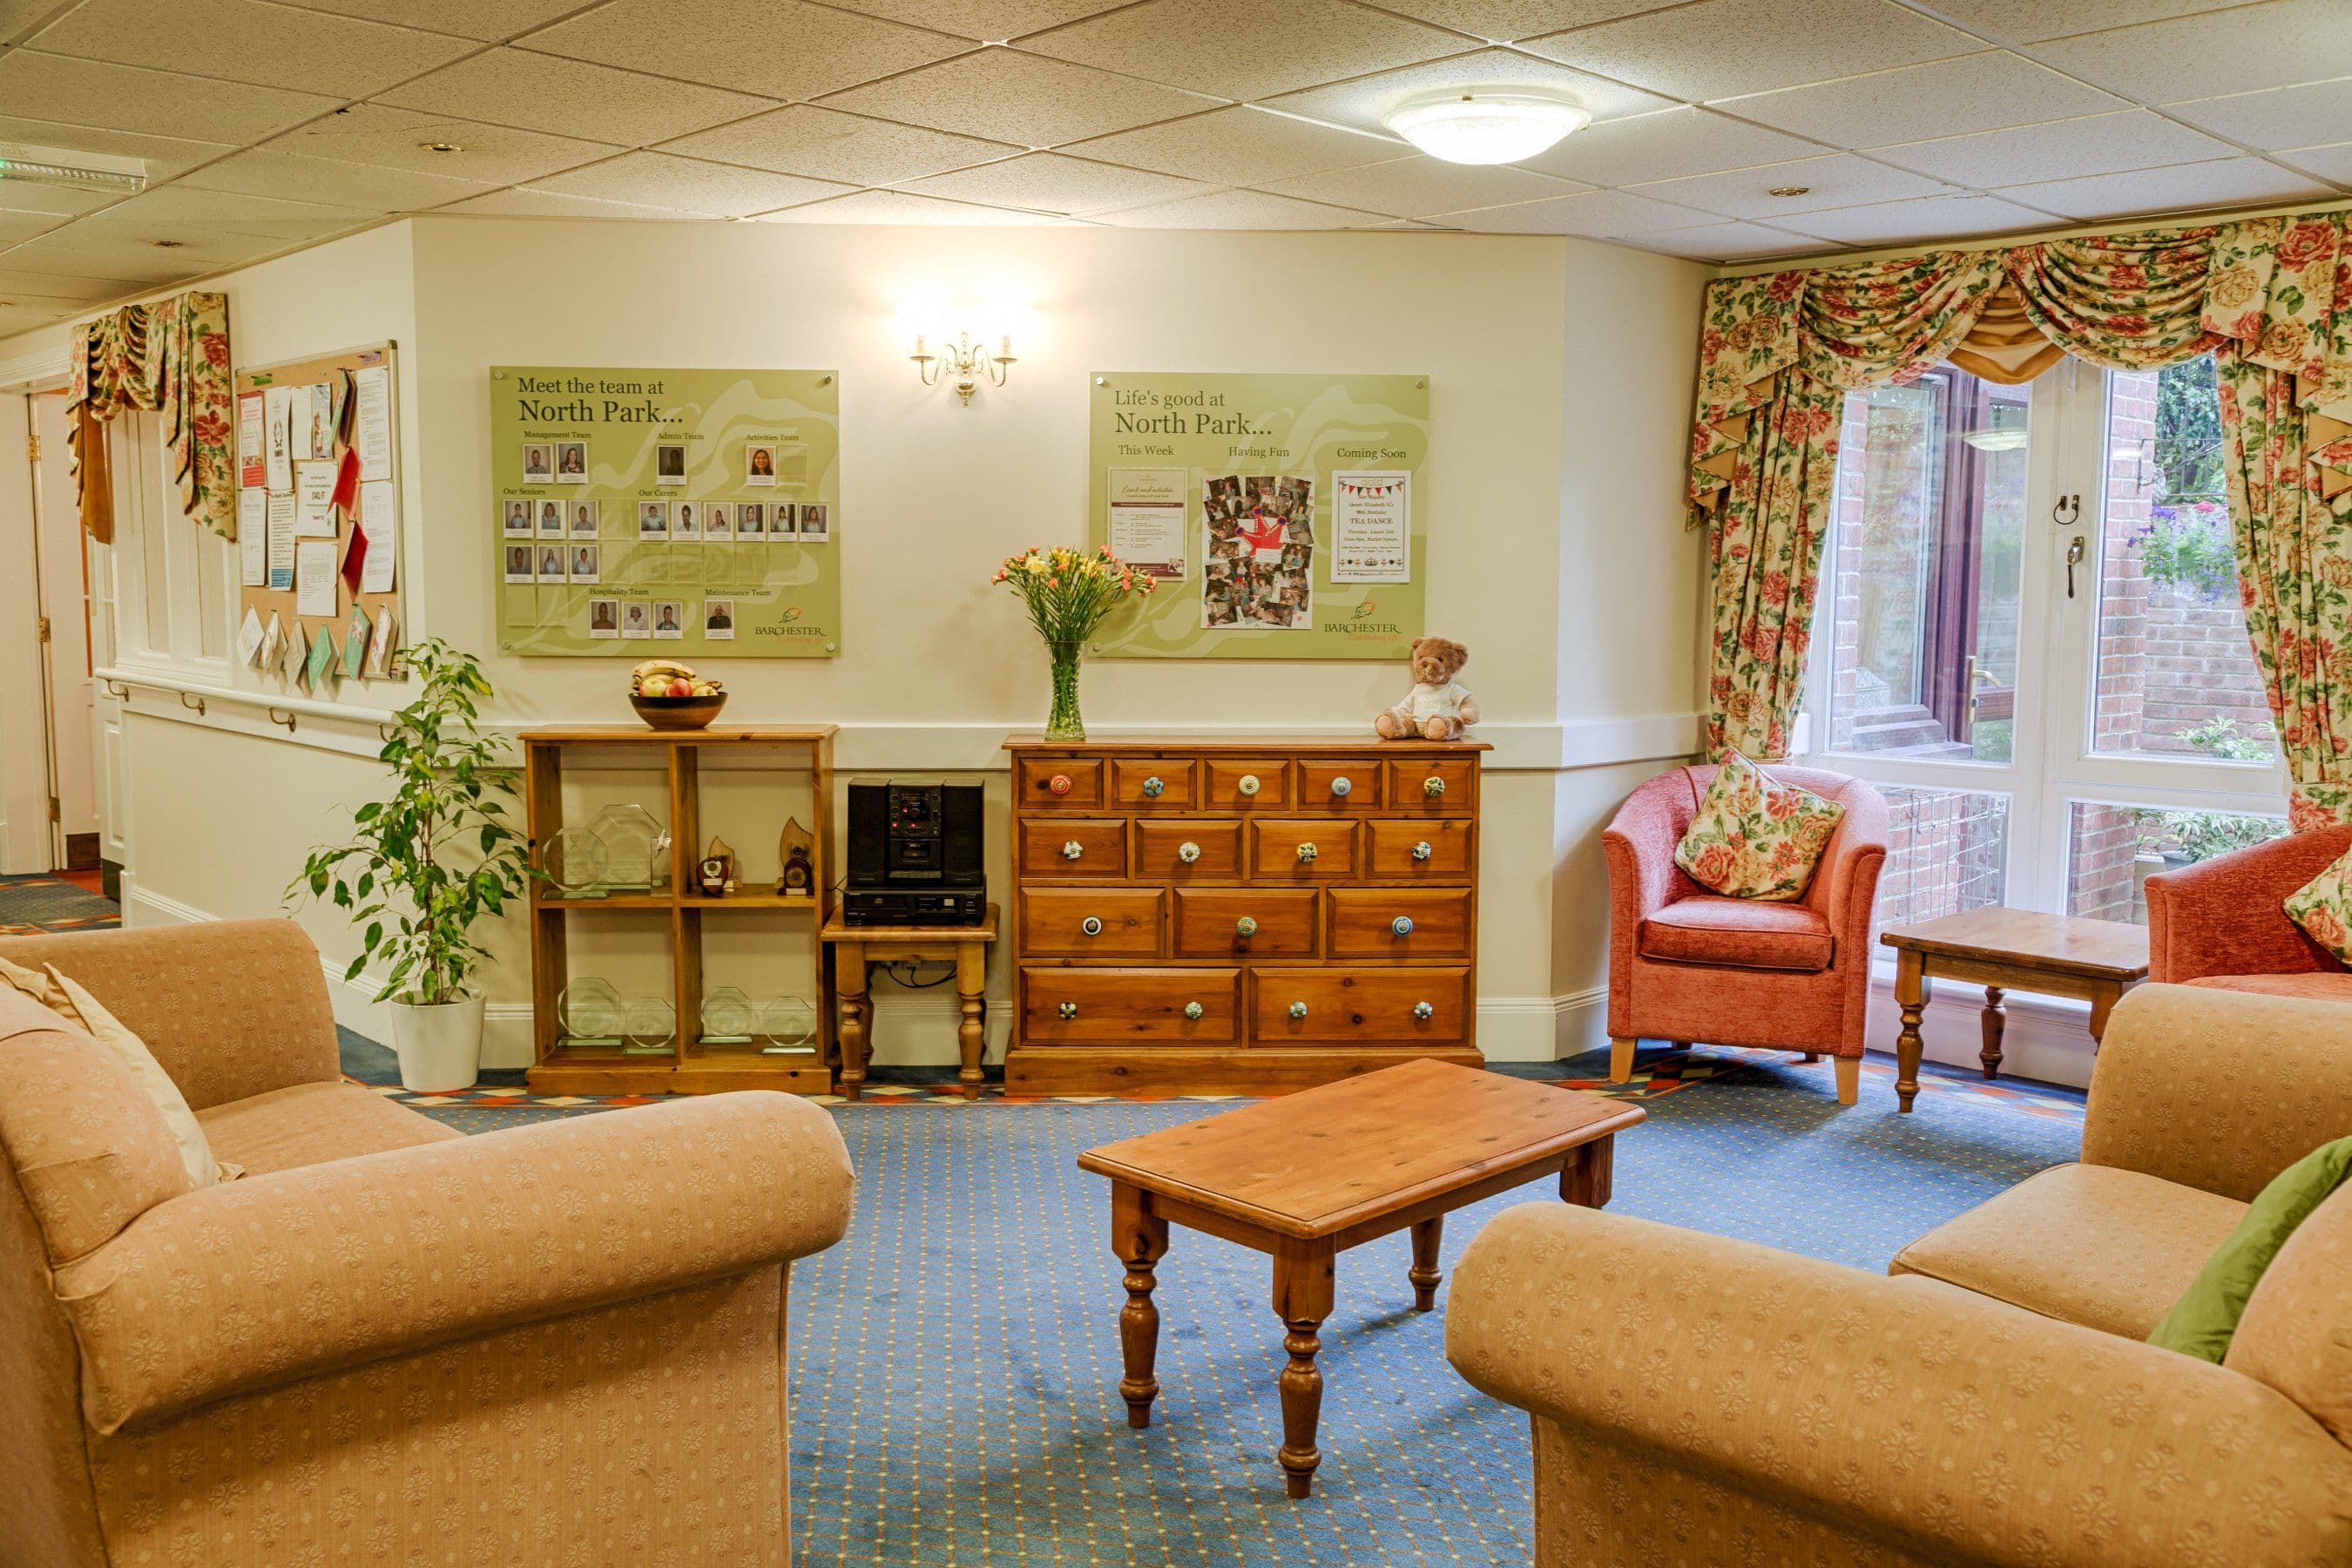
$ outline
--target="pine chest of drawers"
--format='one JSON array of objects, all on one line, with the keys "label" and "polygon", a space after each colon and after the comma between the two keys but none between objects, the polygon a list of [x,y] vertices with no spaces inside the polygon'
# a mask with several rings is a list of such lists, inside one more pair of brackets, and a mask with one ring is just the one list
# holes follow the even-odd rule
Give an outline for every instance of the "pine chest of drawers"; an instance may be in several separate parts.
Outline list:
[{"label": "pine chest of drawers", "polygon": [[1014,1022],[1005,1076],[1013,1092],[1079,1092],[1149,1089],[1177,1092],[1274,1092],[1321,1083],[1422,1057],[1481,1066],[1475,1045],[1477,810],[1483,743],[1317,740],[1131,740],[1068,743],[1022,736],[1006,742],[1012,759]]}]

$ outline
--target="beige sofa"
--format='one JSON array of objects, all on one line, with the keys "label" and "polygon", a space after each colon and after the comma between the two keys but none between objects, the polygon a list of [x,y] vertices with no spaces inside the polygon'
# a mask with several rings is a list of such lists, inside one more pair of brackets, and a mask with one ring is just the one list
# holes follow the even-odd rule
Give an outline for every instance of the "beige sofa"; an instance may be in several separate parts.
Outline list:
[{"label": "beige sofa", "polygon": [[842,1140],[822,1110],[781,1094],[740,1093],[462,1137],[341,1077],[320,956],[291,923],[254,921],[0,941],[0,958],[58,965],[142,1037],[198,1112],[217,1158],[247,1167],[245,1178],[194,1191],[162,1119],[94,1041],[12,990],[0,990],[0,1562],[31,1565],[594,1564],[789,1563],[785,1361],[786,1266],[844,1235],[853,1182]]},{"label": "beige sofa", "polygon": [[2322,1142],[2352,1133],[2352,1007],[2161,985],[2137,990],[2115,1011],[2094,1073],[2081,1163],[2049,1169],[1906,1247],[1887,1278],[1675,1227],[1550,1203],[1507,1210],[1465,1250],[1448,1306],[1447,1354],[1471,1384],[1533,1415],[1537,1563],[1576,1565],[1759,1563],[2032,1564],[2040,1568],[2239,1568],[2352,1563],[2352,1187],[2340,1191],[2299,1228],[2257,1288],[2225,1363],[2218,1366],[2140,1342],[2271,1175]]}]

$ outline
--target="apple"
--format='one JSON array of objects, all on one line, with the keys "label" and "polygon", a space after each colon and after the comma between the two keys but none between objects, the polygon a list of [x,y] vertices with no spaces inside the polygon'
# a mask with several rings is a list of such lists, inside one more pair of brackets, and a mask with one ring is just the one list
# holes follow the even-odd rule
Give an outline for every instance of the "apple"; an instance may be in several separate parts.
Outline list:
[{"label": "apple", "polygon": [[693,689],[690,682],[683,679],[676,679],[670,684],[667,694],[674,698],[686,698],[693,695]]}]

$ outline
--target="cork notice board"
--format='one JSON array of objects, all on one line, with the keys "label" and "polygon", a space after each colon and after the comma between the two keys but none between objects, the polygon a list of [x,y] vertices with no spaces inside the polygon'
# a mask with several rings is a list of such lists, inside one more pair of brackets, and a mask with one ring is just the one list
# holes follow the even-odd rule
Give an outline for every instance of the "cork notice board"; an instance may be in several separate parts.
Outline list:
[{"label": "cork notice board", "polygon": [[[323,632],[331,637],[337,657],[310,694],[323,698],[350,673],[341,652],[351,636],[355,607],[373,623],[388,607],[393,629],[383,672],[362,666],[362,679],[396,675],[403,630],[399,442],[394,344],[387,342],[345,352],[239,370],[236,377],[236,455],[239,481],[239,627],[251,609],[265,629],[275,615],[288,645],[284,652],[260,660],[260,672],[294,688],[310,686],[302,668],[288,657],[298,625],[305,649]],[[348,453],[362,458],[351,501],[331,507],[335,607],[333,615],[298,615],[298,589],[280,557],[291,559],[286,541],[271,541],[268,518],[274,468],[342,463]],[[289,389],[294,434],[285,465],[272,460],[266,400],[272,388]],[[383,514],[371,534],[357,585],[343,572],[358,533],[377,507]],[[322,530],[292,538],[291,544],[327,541]],[[257,438],[250,424],[258,411],[263,423]],[[316,388],[327,390],[323,403],[314,403]],[[299,438],[306,420],[311,438]]]}]

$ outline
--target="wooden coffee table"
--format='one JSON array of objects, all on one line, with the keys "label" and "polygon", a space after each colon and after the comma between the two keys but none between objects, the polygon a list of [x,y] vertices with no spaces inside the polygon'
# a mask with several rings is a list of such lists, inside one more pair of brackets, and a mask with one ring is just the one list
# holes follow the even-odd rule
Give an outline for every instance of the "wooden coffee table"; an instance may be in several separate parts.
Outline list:
[{"label": "wooden coffee table", "polygon": [[1333,1307],[1336,1254],[1410,1226],[1416,1311],[1433,1307],[1444,1214],[1556,1172],[1565,1201],[1600,1208],[1611,1196],[1612,1134],[1644,1119],[1639,1105],[1435,1061],[1417,1060],[1082,1152],[1079,1167],[1110,1178],[1114,1251],[1127,1268],[1120,1326],[1129,1426],[1146,1428],[1159,1384],[1153,1373],[1160,1316],[1152,1295],[1171,1221],[1271,1255],[1274,1311],[1284,1326],[1288,1363],[1279,1378],[1285,1438],[1277,1454],[1290,1498],[1307,1498],[1320,1456],[1316,1443],[1323,1378],[1316,1365],[1319,1329]]},{"label": "wooden coffee table", "polygon": [[1937,976],[1979,983],[1985,986],[1979,1058],[1985,1079],[1995,1078],[2002,1058],[2005,993],[2013,989],[2074,997],[2090,1003],[2089,1030],[2095,1043],[2102,1038],[2110,1011],[2124,992],[2147,978],[2149,967],[2148,932],[2140,927],[2117,921],[1985,907],[1884,931],[1880,941],[1898,952],[1895,993],[1903,1023],[1897,1044],[1899,1110],[1910,1113],[1918,1089],[1917,1072],[1923,1047],[1920,1024]]}]

